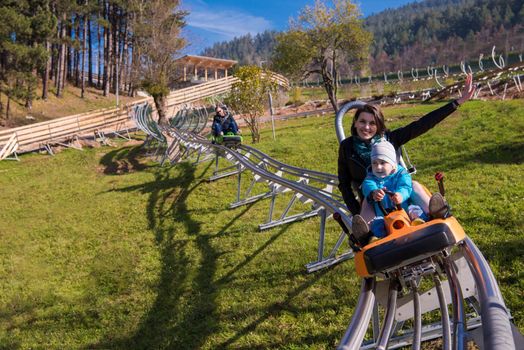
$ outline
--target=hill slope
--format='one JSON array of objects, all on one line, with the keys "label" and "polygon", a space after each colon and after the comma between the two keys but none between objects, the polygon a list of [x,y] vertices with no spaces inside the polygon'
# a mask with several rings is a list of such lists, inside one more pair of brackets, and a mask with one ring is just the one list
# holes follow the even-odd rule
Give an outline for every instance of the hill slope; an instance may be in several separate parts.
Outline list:
[{"label": "hill slope", "polygon": [[[55,156],[24,155],[21,162],[0,162],[0,216],[2,244],[0,248],[0,314],[0,349],[48,348],[53,349],[332,349],[341,338],[353,312],[360,289],[353,262],[349,261],[321,272],[306,275],[303,265],[316,257],[319,219],[314,218],[258,233],[258,224],[267,220],[268,198],[247,206],[228,210],[229,203],[235,199],[236,176],[214,182],[205,181],[215,170],[211,161],[196,166],[183,162],[173,167],[160,167],[142,156],[146,150],[136,145],[65,151]],[[418,167],[416,179],[435,191],[434,171],[445,171],[447,194],[455,215],[489,262],[517,326],[524,331],[523,270],[524,228],[522,224],[523,200],[524,144],[522,138],[524,119],[513,116],[524,114],[524,102],[520,100],[499,102],[469,102],[431,131],[407,144],[411,157]],[[333,129],[334,115],[277,122],[277,140],[273,141],[270,128],[264,128],[259,149],[288,164],[336,173],[338,143]],[[404,108],[398,106],[384,109],[390,128],[400,127],[435,108],[435,103]],[[333,245],[341,231],[334,221],[328,219],[326,237]],[[283,210],[289,198],[283,193],[276,201],[276,210]],[[253,194],[262,193],[268,189],[257,183]]]}]

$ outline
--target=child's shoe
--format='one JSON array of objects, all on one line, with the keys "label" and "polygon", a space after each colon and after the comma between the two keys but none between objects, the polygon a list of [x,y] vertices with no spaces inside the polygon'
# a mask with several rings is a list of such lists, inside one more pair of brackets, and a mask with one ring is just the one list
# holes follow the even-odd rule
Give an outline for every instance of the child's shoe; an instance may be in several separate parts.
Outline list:
[{"label": "child's shoe", "polygon": [[431,196],[429,203],[429,213],[431,218],[434,219],[440,218],[441,219],[445,218],[449,216],[450,216],[449,207],[443,196],[439,193],[437,192]]},{"label": "child's shoe", "polygon": [[411,225],[413,226],[417,226],[425,223],[425,221],[421,218],[417,218],[413,220],[412,219]]},{"label": "child's shoe", "polygon": [[377,237],[373,235],[369,240],[368,244],[370,244],[380,239],[380,238]]},{"label": "child's shoe", "polygon": [[352,234],[361,245],[365,245],[367,242],[369,235],[369,227],[367,223],[363,217],[357,214],[353,216],[352,223]]}]

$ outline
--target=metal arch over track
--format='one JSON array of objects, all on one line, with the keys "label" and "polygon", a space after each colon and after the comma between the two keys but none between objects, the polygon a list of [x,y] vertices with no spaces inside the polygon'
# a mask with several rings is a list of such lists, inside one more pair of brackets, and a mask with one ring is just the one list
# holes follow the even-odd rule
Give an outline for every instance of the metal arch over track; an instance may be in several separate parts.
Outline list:
[{"label": "metal arch over track", "polygon": [[[467,236],[463,240],[431,255],[426,255],[366,278],[362,279],[361,293],[351,321],[339,345],[338,349],[393,349],[409,345],[414,349],[420,349],[420,342],[442,337],[442,349],[466,349],[466,340],[471,339],[482,349],[516,349],[515,344],[522,345],[524,340],[516,327],[510,322],[511,316],[505,305],[496,281],[487,263],[474,243]],[[201,135],[178,128],[163,128],[163,133],[170,144],[167,148],[173,151],[164,155],[172,164],[197,154],[197,162],[203,154],[215,158],[216,166],[212,180],[232,175],[238,175],[237,199],[230,207],[248,204],[263,198],[271,198],[268,222],[259,226],[263,229],[317,215],[321,217],[317,260],[306,266],[309,273],[353,257],[353,251],[347,251],[340,255],[336,255],[346,237],[343,231],[328,256],[324,256],[326,219],[334,213],[338,213],[346,227],[351,228],[351,218],[341,198],[332,193],[332,187],[338,183],[336,176],[284,164],[251,147],[243,146],[233,149],[211,143]],[[292,193],[292,197],[279,219],[272,219],[276,197],[286,192]],[[346,112],[362,104],[357,101],[343,106],[336,118],[336,129],[339,140],[343,139],[342,119]],[[156,130],[149,124],[153,121],[147,114],[147,106],[142,106],[144,112],[137,110],[135,114],[142,116],[140,120],[148,137],[155,138]],[[312,206],[310,210],[298,215],[286,215],[297,199]],[[241,198],[241,181],[243,173],[252,173],[253,177],[243,198]],[[251,195],[251,190],[256,182],[263,182],[268,185],[269,191],[258,195]],[[440,309],[440,320],[435,320],[433,314],[424,317],[432,321],[423,324],[422,315]],[[219,169],[218,157],[222,157],[233,164],[227,168]],[[372,338],[364,341],[371,320]],[[428,291],[423,280],[433,282],[433,287]],[[448,314],[448,304],[452,304],[452,316]],[[188,123],[181,123],[185,130],[189,130]],[[381,308],[384,319],[380,321]]]}]

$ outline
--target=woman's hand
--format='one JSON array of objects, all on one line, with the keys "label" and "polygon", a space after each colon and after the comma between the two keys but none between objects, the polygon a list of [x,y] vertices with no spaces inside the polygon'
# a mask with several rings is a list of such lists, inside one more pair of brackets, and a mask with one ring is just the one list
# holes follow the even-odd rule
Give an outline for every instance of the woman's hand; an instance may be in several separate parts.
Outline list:
[{"label": "woman's hand", "polygon": [[476,90],[476,87],[477,86],[473,85],[473,78],[471,73],[468,73],[466,77],[465,83],[464,87],[462,91],[462,95],[457,101],[460,106],[462,104],[471,98],[474,94]]},{"label": "woman's hand", "polygon": [[381,202],[385,195],[385,193],[383,189],[379,189],[374,191],[373,192],[372,197],[375,202]]}]

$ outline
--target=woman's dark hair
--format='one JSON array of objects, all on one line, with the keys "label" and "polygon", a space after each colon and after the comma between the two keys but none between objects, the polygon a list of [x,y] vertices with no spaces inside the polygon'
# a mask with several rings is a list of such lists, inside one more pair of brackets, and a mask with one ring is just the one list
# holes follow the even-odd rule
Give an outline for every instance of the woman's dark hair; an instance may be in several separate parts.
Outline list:
[{"label": "woman's dark hair", "polygon": [[218,109],[222,109],[222,110],[227,112],[227,106],[223,104],[217,104],[215,108],[215,112],[218,112]]},{"label": "woman's dark hair", "polygon": [[351,128],[351,135],[356,136],[357,132],[355,126],[355,124],[359,117],[361,113],[365,112],[373,115],[375,123],[377,127],[377,134],[383,136],[386,131],[388,131],[385,125],[384,117],[379,107],[374,105],[366,104],[363,106],[358,108],[355,113],[352,123]]}]

